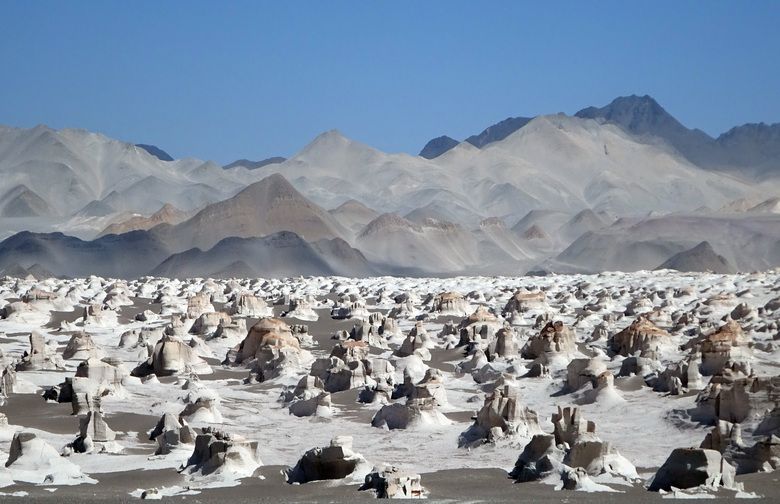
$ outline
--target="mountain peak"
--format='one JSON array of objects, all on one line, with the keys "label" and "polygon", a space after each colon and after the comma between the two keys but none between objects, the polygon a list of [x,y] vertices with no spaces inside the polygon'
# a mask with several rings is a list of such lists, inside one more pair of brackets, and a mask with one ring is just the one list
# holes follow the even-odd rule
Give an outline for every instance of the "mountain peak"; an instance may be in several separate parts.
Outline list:
[{"label": "mountain peak", "polygon": [[685,127],[666,111],[655,99],[648,95],[631,95],[618,97],[604,107],[587,107],[577,112],[574,116],[586,119],[596,119],[600,118],[610,122],[616,123],[634,134],[656,134],[659,128],[685,129]]},{"label": "mountain peak", "polygon": [[426,144],[418,155],[427,159],[433,159],[443,154],[458,145],[458,141],[446,135],[442,135],[431,140]]}]

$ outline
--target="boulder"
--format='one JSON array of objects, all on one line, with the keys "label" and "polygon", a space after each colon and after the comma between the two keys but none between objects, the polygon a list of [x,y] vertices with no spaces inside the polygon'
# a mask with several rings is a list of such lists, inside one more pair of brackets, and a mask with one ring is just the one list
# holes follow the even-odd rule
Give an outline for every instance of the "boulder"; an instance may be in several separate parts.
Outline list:
[{"label": "boulder", "polygon": [[179,472],[191,476],[207,476],[213,474],[224,474],[238,478],[251,476],[261,464],[258,452],[258,446],[256,442],[251,442],[239,436],[233,435],[209,427],[202,429],[202,433],[195,438],[195,446],[192,454],[185,464],[180,468]]},{"label": "boulder", "polygon": [[487,396],[483,405],[474,419],[474,424],[461,434],[458,442],[460,447],[465,447],[494,442],[504,438],[523,437],[527,438],[542,432],[538,420],[538,415],[527,407],[521,405],[519,399],[519,390],[515,387],[507,385],[501,388],[496,388],[491,395]]},{"label": "boulder", "polygon": [[382,465],[372,469],[370,473],[366,475],[364,484],[358,489],[364,491],[368,490],[373,491],[377,498],[398,498],[403,499],[426,498],[426,491],[421,484],[421,479],[420,475],[406,472],[397,467],[388,465]]},{"label": "boulder", "polygon": [[648,488],[651,492],[661,490],[668,491],[674,488],[685,489],[701,486],[712,489],[720,487],[736,489],[735,477],[736,469],[726,461],[720,452],[715,450],[696,448],[676,448],[670,455],[654,476]]},{"label": "boulder", "polygon": [[671,336],[668,332],[658,327],[645,317],[640,316],[627,327],[613,336],[608,342],[609,348],[615,353],[624,356],[632,356],[638,353],[640,357],[646,357],[655,358],[659,350],[665,346],[669,346],[672,343]]},{"label": "boulder", "polygon": [[531,337],[521,350],[521,357],[528,359],[538,359],[544,363],[548,363],[553,361],[560,357],[567,362],[577,352],[574,332],[560,321],[548,322],[538,335]]},{"label": "boulder", "polygon": [[131,374],[135,376],[145,376],[152,373],[158,376],[168,376],[181,373],[209,374],[213,372],[207,362],[197,355],[195,351],[180,338],[172,335],[164,335],[155,346],[149,359],[135,368]]},{"label": "boulder", "polygon": [[352,436],[340,436],[333,439],[328,447],[314,448],[304,454],[294,467],[288,468],[285,472],[287,483],[304,483],[321,480],[336,480],[350,478],[361,481],[371,469],[367,462],[362,456],[352,450]]}]

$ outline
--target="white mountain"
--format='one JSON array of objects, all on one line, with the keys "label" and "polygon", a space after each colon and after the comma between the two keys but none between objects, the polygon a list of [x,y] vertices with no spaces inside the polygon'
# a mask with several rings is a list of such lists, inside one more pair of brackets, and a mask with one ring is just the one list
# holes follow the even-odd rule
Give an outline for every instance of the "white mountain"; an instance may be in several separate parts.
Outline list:
[{"label": "white mountain", "polygon": [[356,199],[377,210],[405,215],[420,208],[423,216],[441,217],[447,211],[449,220],[458,222],[496,216],[516,220],[535,208],[545,208],[574,214],[585,209],[620,215],[643,215],[651,211],[661,212],[688,211],[704,206],[718,208],[737,198],[759,194],[766,198],[778,192],[778,180],[756,184],[732,175],[704,170],[692,164],[664,143],[641,142],[617,125],[562,115],[539,116],[506,138],[479,149],[464,142],[433,160],[405,154],[388,154],[347,138],[334,130],[324,133],[286,162],[268,168],[282,173],[307,197],[327,208],[335,207],[349,199]]},{"label": "white mountain", "polygon": [[246,169],[224,170],[215,163],[189,159],[166,162],[150,154],[143,148],[96,133],[75,129],[55,130],[42,125],[27,129],[0,126],[0,201],[3,201],[2,217],[68,217],[80,212],[83,218],[125,211],[147,214],[168,203],[184,210],[190,210],[229,197],[250,183],[262,178],[262,174],[255,174]]}]

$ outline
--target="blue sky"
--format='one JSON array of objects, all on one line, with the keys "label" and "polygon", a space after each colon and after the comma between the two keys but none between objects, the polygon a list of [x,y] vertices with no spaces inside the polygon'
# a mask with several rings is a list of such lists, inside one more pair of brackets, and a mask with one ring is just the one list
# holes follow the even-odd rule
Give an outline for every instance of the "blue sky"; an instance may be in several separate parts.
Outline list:
[{"label": "blue sky", "polygon": [[0,123],[27,127],[42,123],[55,127],[81,127],[128,141],[154,143],[177,157],[190,156],[226,162],[243,157],[254,159],[295,153],[321,131],[337,128],[346,135],[387,151],[417,152],[429,138],[445,133],[460,140],[507,116],[576,111],[588,105],[604,105],[620,94],[650,94],[685,124],[716,135],[739,123],[780,120],[780,1],[667,1],[655,2],[571,1],[552,2],[490,1],[283,1],[183,2],[43,1],[5,0],[0,8]]}]

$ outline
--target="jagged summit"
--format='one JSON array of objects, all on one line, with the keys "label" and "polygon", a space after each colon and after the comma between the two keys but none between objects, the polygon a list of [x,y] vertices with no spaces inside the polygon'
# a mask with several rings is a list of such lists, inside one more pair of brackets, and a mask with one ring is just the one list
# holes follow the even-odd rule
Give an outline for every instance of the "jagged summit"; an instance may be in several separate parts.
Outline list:
[{"label": "jagged summit", "polygon": [[661,131],[688,130],[682,124],[665,110],[655,99],[648,95],[640,96],[634,95],[615,98],[610,104],[600,108],[594,107],[584,108],[575,114],[576,117],[591,119],[600,118],[620,125],[632,133],[641,135],[646,133],[657,134]]},{"label": "jagged summit", "polygon": [[443,154],[458,145],[460,142],[448,136],[444,135],[443,136],[437,137],[429,141],[420,152],[419,156],[428,159],[433,159]]}]

